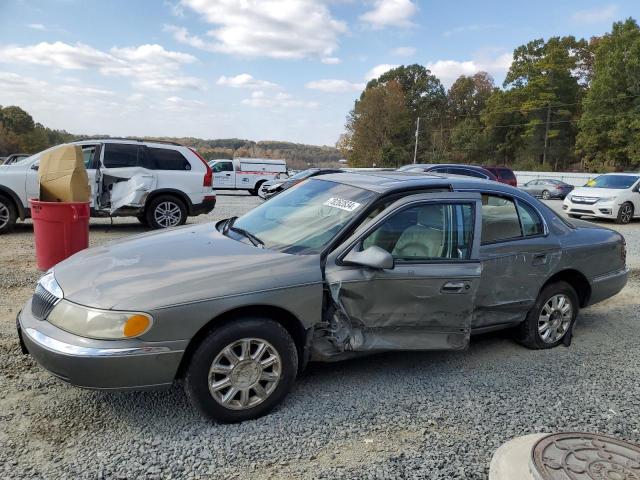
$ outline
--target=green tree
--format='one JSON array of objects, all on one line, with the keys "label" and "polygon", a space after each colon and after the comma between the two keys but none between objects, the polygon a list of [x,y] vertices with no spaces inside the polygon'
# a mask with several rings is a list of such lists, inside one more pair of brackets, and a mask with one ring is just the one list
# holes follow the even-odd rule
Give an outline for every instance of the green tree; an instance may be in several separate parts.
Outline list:
[{"label": "green tree", "polygon": [[583,156],[587,168],[593,171],[605,169],[612,170],[636,169],[640,167],[640,28],[635,20],[630,18],[625,21],[615,23],[611,33],[605,35],[598,40],[596,47],[592,81],[584,103],[584,112],[580,120],[576,148],[579,154]]},{"label": "green tree", "polygon": [[398,81],[391,80],[367,88],[363,93],[348,116],[346,126],[346,134],[341,138],[339,146],[352,167],[392,166],[398,166],[408,162],[411,149],[410,139],[411,123],[410,115],[405,103],[405,97],[401,86]]},{"label": "green tree", "polygon": [[447,94],[448,105],[450,114],[455,118],[462,117],[478,116],[484,110],[487,100],[496,89],[493,78],[486,72],[479,72],[471,76],[460,76],[451,86]]},{"label": "green tree", "polygon": [[32,117],[25,111],[21,108],[16,106],[9,106],[1,109],[0,114],[0,119],[6,128],[16,134],[19,135],[27,133],[33,130],[35,125]]}]

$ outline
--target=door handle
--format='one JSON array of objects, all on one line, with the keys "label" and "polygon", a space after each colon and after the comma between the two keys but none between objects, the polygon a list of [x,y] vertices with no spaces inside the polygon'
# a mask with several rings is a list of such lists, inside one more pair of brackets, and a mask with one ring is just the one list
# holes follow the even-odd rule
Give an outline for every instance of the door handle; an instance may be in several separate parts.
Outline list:
[{"label": "door handle", "polygon": [[229,176],[232,175],[228,173],[226,174],[225,175],[225,176]]},{"label": "door handle", "polygon": [[546,265],[548,261],[548,255],[546,254],[535,254],[532,261],[532,265]]},{"label": "door handle", "polygon": [[464,291],[465,287],[465,283],[463,282],[462,282],[451,281],[446,283],[442,286],[441,291],[444,293],[459,293]]}]

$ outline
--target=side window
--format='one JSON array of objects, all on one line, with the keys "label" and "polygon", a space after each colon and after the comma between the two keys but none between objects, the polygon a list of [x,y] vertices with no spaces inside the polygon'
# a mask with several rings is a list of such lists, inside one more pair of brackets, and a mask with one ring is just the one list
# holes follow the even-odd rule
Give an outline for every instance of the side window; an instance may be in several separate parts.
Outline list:
[{"label": "side window", "polygon": [[226,171],[233,171],[233,169],[232,162],[218,162],[213,165],[212,169],[214,173],[216,173]]},{"label": "side window", "polygon": [[135,167],[140,165],[140,146],[132,144],[122,144],[106,143],[104,146],[105,150],[103,163],[105,167],[110,168]]},{"label": "side window", "polygon": [[486,179],[487,177],[486,175],[476,171],[468,169],[460,169],[461,173],[459,174],[473,177]]},{"label": "side window", "polygon": [[486,194],[482,194],[482,242],[483,244],[517,238],[522,236],[518,214],[514,201],[509,198]]},{"label": "side window", "polygon": [[187,160],[179,151],[167,148],[157,148],[147,147],[146,150],[148,164],[150,169],[165,170],[191,170],[191,165]]},{"label": "side window", "polygon": [[365,238],[361,247],[365,249],[375,245],[391,253],[397,261],[413,261],[447,259],[465,260],[470,258],[473,238],[473,204],[459,203],[430,203],[405,209],[393,215]]},{"label": "side window", "polygon": [[529,236],[540,235],[544,233],[544,229],[542,220],[536,211],[528,205],[521,202],[518,202],[517,206],[524,236]]},{"label": "side window", "polygon": [[96,169],[94,159],[96,151],[96,145],[85,145],[82,147],[82,151],[84,163],[86,169]]}]

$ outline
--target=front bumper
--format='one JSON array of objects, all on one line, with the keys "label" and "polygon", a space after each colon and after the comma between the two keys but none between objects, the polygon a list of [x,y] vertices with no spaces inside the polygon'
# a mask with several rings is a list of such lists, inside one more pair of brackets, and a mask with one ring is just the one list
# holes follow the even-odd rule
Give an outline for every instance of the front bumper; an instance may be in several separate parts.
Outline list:
[{"label": "front bumper", "polygon": [[607,202],[605,203],[597,202],[593,204],[573,203],[569,198],[565,198],[563,205],[563,211],[568,214],[591,216],[608,219],[615,219],[618,213],[619,205],[614,202]]},{"label": "front bumper", "polygon": [[68,333],[47,322],[36,319],[31,313],[31,299],[17,316],[17,327],[22,347],[44,368],[54,375],[69,383],[81,387],[95,389],[143,389],[164,388],[172,385],[188,341],[156,342],[145,342],[138,339],[111,341],[89,339]]}]

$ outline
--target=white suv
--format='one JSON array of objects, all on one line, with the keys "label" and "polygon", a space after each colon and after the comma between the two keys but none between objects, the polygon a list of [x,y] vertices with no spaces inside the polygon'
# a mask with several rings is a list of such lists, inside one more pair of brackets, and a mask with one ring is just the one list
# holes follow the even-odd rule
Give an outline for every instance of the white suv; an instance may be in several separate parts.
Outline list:
[{"label": "white suv", "polygon": [[628,223],[635,217],[640,217],[640,173],[613,173],[599,176],[591,180],[583,187],[574,189],[564,200],[563,209],[570,217],[577,218],[584,216],[591,216],[608,219],[614,219],[617,223],[624,224]]},{"label": "white suv", "polygon": [[[142,223],[154,228],[166,228],[184,224],[188,216],[194,216],[212,211],[215,206],[216,197],[213,188],[213,173],[207,163],[195,150],[175,143],[112,138],[108,139],[87,139],[70,143],[81,146],[91,187],[91,206],[92,216],[136,216]],[[28,200],[39,197],[38,169],[41,152],[11,165],[0,165],[0,234],[9,232],[19,217],[22,221],[30,216]]]}]

